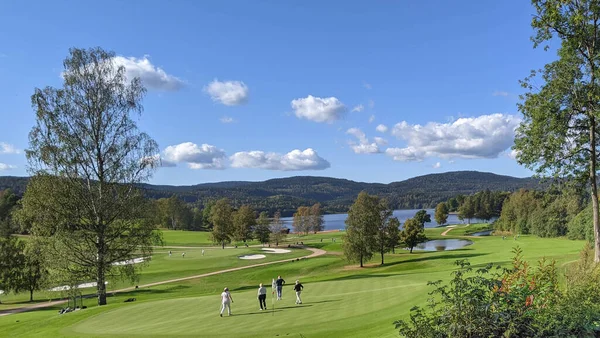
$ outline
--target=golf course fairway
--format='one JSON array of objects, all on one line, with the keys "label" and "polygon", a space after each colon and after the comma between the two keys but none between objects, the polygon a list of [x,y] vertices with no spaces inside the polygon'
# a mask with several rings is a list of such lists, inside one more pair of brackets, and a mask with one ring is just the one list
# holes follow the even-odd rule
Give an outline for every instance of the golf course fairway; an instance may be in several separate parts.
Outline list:
[{"label": "golf course fairway", "polygon": [[[269,260],[287,260],[280,263],[169,283],[117,294],[108,299],[108,305],[100,307],[94,305],[94,299],[86,300],[87,309],[62,315],[57,314],[58,306],[0,317],[0,336],[17,337],[236,337],[394,337],[398,335],[393,324],[395,320],[407,318],[413,305],[425,305],[431,286],[426,285],[428,281],[448,280],[456,267],[455,260],[467,259],[475,266],[489,263],[508,264],[513,256],[512,249],[517,246],[521,247],[525,259],[534,262],[543,257],[556,260],[560,270],[576,259],[585,243],[561,238],[544,239],[533,236],[505,239],[499,236],[472,238],[473,244],[458,250],[410,253],[401,249],[386,256],[384,265],[380,266],[380,257],[376,256],[363,269],[345,261],[341,252],[341,233],[308,235],[302,239],[306,245],[326,250],[328,254],[296,261],[295,257],[306,255],[307,250],[293,250],[290,254],[267,254]],[[205,260],[198,256],[199,248],[186,250],[186,258],[168,255],[169,248],[161,248],[156,251],[148,267],[142,273],[142,280],[155,281],[210,271],[218,271],[232,267],[259,263],[264,260],[248,261],[237,259],[237,255],[261,252],[260,248],[234,249],[207,249]],[[229,288],[234,302],[231,307],[233,315],[220,317],[220,294],[225,286]],[[274,301],[271,292],[271,280],[279,275],[286,280],[281,301]],[[433,239],[460,238],[462,231],[450,231],[443,237],[444,228],[427,229],[427,236]],[[267,311],[260,311],[257,299],[258,283],[264,283],[268,290]],[[302,296],[303,304],[296,305],[292,286],[297,278],[305,286]],[[136,302],[124,303],[124,299],[135,297]]]}]

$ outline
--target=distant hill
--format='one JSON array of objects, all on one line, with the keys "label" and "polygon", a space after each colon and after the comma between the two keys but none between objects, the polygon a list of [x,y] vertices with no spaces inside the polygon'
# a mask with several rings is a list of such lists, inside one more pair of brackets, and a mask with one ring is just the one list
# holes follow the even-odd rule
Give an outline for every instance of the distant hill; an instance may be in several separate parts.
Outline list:
[{"label": "distant hill", "polygon": [[[388,199],[392,207],[400,209],[432,208],[438,203],[460,194],[468,195],[485,189],[505,191],[513,191],[523,188],[537,189],[541,188],[538,180],[533,178],[519,178],[475,171],[457,171],[415,177],[407,180],[386,184],[357,182],[349,180],[325,177],[301,176],[269,180],[260,182],[235,181],[182,186],[157,185],[145,184],[140,186],[149,198],[157,198],[168,197],[174,194],[188,202],[202,205],[209,200],[228,197],[234,205],[251,204],[256,210],[274,212],[279,209],[284,216],[290,215],[298,206],[320,202],[327,213],[346,212],[360,191],[364,190],[370,193],[379,195]],[[0,176],[0,190],[10,188],[19,194],[23,193],[28,181],[27,177]]]}]

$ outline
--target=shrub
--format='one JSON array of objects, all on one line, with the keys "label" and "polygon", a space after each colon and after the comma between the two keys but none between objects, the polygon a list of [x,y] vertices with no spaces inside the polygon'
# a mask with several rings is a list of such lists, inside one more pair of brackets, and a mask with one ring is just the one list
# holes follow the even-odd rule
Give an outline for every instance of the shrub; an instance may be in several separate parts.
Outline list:
[{"label": "shrub", "polygon": [[415,307],[411,310],[410,321],[399,320],[394,323],[400,334],[407,337],[585,337],[594,337],[594,333],[600,333],[600,295],[597,286],[600,281],[600,273],[593,263],[579,266],[567,278],[569,287],[564,289],[559,287],[557,270],[554,263],[542,260],[533,268],[523,259],[521,250],[516,247],[511,269],[504,269],[499,266],[490,264],[476,270],[466,260],[456,261],[459,269],[452,273],[453,277],[448,285],[442,285],[440,281],[428,283],[434,287],[426,309]]}]

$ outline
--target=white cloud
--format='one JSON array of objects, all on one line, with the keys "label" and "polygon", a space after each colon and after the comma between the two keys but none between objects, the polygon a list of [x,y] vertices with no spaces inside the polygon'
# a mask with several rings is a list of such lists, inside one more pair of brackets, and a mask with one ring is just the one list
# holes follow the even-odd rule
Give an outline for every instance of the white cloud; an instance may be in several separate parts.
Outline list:
[{"label": "white cloud", "polygon": [[512,149],[510,151],[506,151],[506,156],[514,160],[516,160],[517,157],[520,152],[516,150]]},{"label": "white cloud", "polygon": [[363,83],[363,87],[369,90],[372,89],[372,85],[368,83],[364,82],[366,83]]},{"label": "white cloud", "polygon": [[440,162],[436,162],[432,167],[435,169],[437,169],[441,167],[441,163]]},{"label": "white cloud", "polygon": [[261,151],[238,152],[230,157],[232,167],[239,168],[257,168],[270,170],[289,171],[316,170],[323,170],[330,167],[330,163],[318,155],[316,151],[310,148],[308,148],[303,151],[297,149],[293,150],[286,154],[273,153],[273,152],[268,153]]},{"label": "white cloud", "polygon": [[331,123],[342,118],[346,110],[345,105],[335,97],[321,98],[310,95],[305,98],[296,99],[291,101],[291,106],[294,110],[297,117],[302,118],[316,122],[322,123],[324,122]]},{"label": "white cloud", "polygon": [[407,146],[403,148],[390,148],[386,150],[387,154],[400,161],[419,161],[429,157],[450,158],[495,158],[513,144],[515,130],[520,122],[519,118],[512,115],[493,114],[470,118],[460,118],[450,123],[441,123],[431,122],[423,126],[419,125],[411,125],[404,121],[395,125],[391,133],[398,138],[407,142]]},{"label": "white cloud", "polygon": [[506,97],[510,95],[511,94],[505,91],[495,91],[491,94],[494,96],[499,96]]},{"label": "white cloud", "polygon": [[369,108],[372,109],[374,108],[375,104],[374,100],[370,99],[369,102]]},{"label": "white cloud", "polygon": [[373,154],[381,152],[377,142],[370,142],[366,136],[364,132],[357,128],[349,128],[346,133],[352,135],[358,139],[358,143],[353,141],[349,142],[351,149],[357,154]]},{"label": "white cloud", "polygon": [[375,115],[371,115],[369,119],[369,123],[372,123],[375,119]]},{"label": "white cloud", "polygon": [[231,123],[233,123],[238,122],[236,120],[230,117],[224,116],[220,119],[221,122],[226,124]]},{"label": "white cloud", "polygon": [[361,104],[360,104],[356,106],[350,111],[353,112],[362,112],[364,110],[364,106]]},{"label": "white cloud", "polygon": [[169,146],[164,150],[160,160],[164,163],[166,161],[167,166],[176,163],[187,163],[191,169],[224,169],[226,157],[224,151],[212,145],[204,144],[199,146],[191,142],[186,142],[177,145]]},{"label": "white cloud", "polygon": [[12,169],[16,169],[16,166],[3,163],[0,163],[0,171],[10,170]]},{"label": "white cloud", "polygon": [[377,145],[384,146],[388,144],[387,140],[384,139],[380,137],[374,137],[374,140]]},{"label": "white cloud", "polygon": [[2,142],[0,142],[0,154],[19,154],[20,152],[21,151],[14,146],[10,144]]},{"label": "white cloud", "polygon": [[419,162],[423,160],[417,153],[416,149],[412,147],[408,147],[404,148],[387,148],[385,152],[388,156],[391,156],[394,160],[399,161],[411,162],[414,161]]},{"label": "white cloud", "polygon": [[249,95],[249,89],[242,81],[226,81],[222,82],[216,79],[204,87],[204,91],[210,95],[213,101],[221,103],[227,106],[235,106],[244,104],[248,101]]},{"label": "white cloud", "polygon": [[386,133],[388,131],[388,127],[387,126],[383,124],[379,124],[376,128],[377,131],[382,133]]},{"label": "white cloud", "polygon": [[451,164],[455,163],[455,161],[453,160],[449,160],[448,163]]},{"label": "white cloud", "polygon": [[180,89],[184,86],[184,82],[175,76],[167,74],[164,70],[153,65],[146,55],[145,57],[139,59],[134,57],[129,57],[117,56],[113,58],[113,62],[118,66],[124,66],[126,70],[126,77],[130,80],[136,77],[140,78],[143,85],[150,89],[166,91],[175,91]]}]

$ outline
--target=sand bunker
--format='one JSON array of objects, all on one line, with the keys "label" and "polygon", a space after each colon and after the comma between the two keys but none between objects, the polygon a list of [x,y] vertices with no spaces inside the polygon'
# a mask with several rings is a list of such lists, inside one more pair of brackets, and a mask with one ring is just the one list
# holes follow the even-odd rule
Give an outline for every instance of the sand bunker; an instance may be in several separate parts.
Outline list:
[{"label": "sand bunker", "polygon": [[240,256],[237,258],[241,259],[250,260],[262,259],[266,258],[266,256],[261,254],[254,254],[250,255],[246,255]]},{"label": "sand bunker", "polygon": [[270,248],[262,248],[262,250],[267,252],[270,253],[280,254],[287,253],[291,252],[291,250],[284,249]]},{"label": "sand bunker", "polygon": [[[88,283],[84,283],[77,286],[78,289],[95,287],[97,286],[97,282],[90,282]],[[48,290],[49,291],[65,291],[70,289],[70,286],[58,286],[60,287],[55,287]],[[108,284],[108,282],[105,282],[105,284]]]},{"label": "sand bunker", "polygon": [[136,259],[125,260],[127,261],[116,262],[111,265],[113,265],[117,266],[124,265],[136,264],[144,262],[146,258],[134,258]]}]

